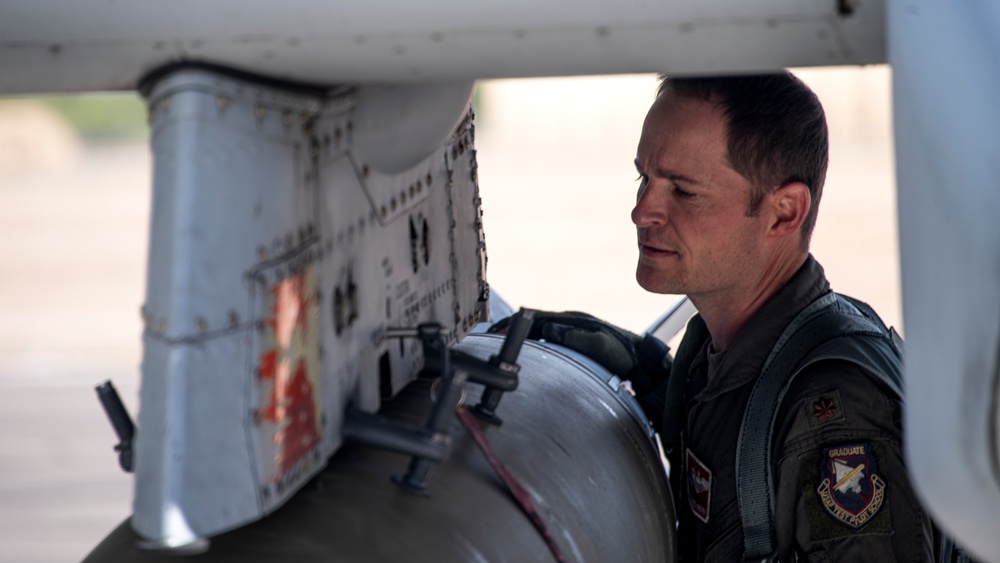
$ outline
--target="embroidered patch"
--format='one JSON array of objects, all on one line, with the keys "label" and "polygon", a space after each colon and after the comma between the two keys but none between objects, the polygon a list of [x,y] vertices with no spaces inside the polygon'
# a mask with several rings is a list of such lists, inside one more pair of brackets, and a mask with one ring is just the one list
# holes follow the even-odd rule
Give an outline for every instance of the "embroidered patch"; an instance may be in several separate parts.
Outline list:
[{"label": "embroidered patch", "polygon": [[810,427],[817,427],[825,424],[831,422],[844,419],[841,399],[838,390],[834,390],[827,393],[807,398],[804,402],[805,408]]},{"label": "embroidered patch", "polygon": [[820,483],[816,490],[823,507],[830,516],[855,530],[859,530],[866,526],[884,505],[886,483],[878,474],[877,460],[868,443],[824,448],[820,465]]},{"label": "embroidered patch", "polygon": [[688,474],[688,499],[691,510],[698,519],[707,524],[710,516],[710,506],[712,483],[712,471],[694,455],[691,450],[686,449],[686,462]]}]

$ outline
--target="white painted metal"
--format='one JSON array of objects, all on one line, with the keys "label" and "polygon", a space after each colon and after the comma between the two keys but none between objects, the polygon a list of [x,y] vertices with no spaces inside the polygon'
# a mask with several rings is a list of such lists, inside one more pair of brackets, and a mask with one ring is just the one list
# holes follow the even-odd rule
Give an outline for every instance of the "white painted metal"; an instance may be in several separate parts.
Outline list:
[{"label": "white painted metal", "polygon": [[347,404],[374,413],[385,393],[402,388],[423,365],[420,346],[381,337],[387,327],[410,327],[427,320],[440,322],[455,342],[485,317],[488,298],[471,123],[467,113],[472,83],[365,88],[330,98],[288,93],[202,71],[187,70],[166,77],[149,92],[154,160],[154,189],[138,434],[133,526],[143,536],[165,547],[181,546],[254,520],[278,507],[313,474],[340,445],[343,413]]},{"label": "white painted metal", "polygon": [[986,561],[1000,561],[1000,460],[998,456],[998,352],[1000,348],[1000,133],[1000,106],[996,103],[1000,85],[999,3],[987,0],[956,3],[944,0],[890,2],[888,35],[894,85],[894,113],[899,195],[899,218],[906,344],[907,403],[906,418],[908,465],[921,494],[944,529]]},{"label": "white painted metal", "polygon": [[653,323],[647,328],[646,333],[653,335],[665,343],[670,341],[678,334],[685,329],[688,321],[698,312],[697,309],[687,296],[682,296],[677,302],[666,311]]},{"label": "white painted metal", "polygon": [[[189,0],[118,2],[99,0],[5,0],[0,6],[0,93],[133,89],[142,75],[172,61],[206,61],[284,79],[329,84],[443,80],[502,77],[646,72],[705,73],[752,71],[785,67],[884,63],[884,0],[669,0],[510,0],[502,2],[471,2],[459,0],[403,0],[332,2],[320,0],[291,0],[283,2],[246,2],[242,0]],[[857,5],[852,15],[839,15],[838,4]]]}]

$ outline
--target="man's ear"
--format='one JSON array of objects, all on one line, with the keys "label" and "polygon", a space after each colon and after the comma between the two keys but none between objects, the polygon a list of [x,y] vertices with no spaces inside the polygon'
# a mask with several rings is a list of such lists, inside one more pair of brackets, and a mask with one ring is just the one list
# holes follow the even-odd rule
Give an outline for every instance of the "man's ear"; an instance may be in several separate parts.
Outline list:
[{"label": "man's ear", "polygon": [[769,230],[770,235],[777,238],[781,238],[796,233],[804,221],[810,209],[811,201],[811,195],[807,186],[801,182],[792,182],[779,187],[767,197],[772,214],[772,220]]}]

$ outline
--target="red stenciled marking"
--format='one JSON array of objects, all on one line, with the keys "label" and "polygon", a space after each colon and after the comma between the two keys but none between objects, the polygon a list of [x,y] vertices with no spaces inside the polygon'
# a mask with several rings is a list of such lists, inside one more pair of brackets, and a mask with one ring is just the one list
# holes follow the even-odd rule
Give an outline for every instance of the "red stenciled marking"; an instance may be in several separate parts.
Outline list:
[{"label": "red stenciled marking", "polygon": [[279,468],[279,474],[284,474],[295,466],[320,440],[316,414],[316,408],[305,355],[310,352],[305,348],[314,329],[310,311],[314,305],[311,292],[306,291],[305,272],[282,281],[270,289],[274,301],[269,318],[264,319],[264,325],[274,334],[274,346],[262,354],[259,363],[261,380],[272,382],[270,400],[260,411],[261,418],[279,426],[272,440],[279,447],[275,460]]}]

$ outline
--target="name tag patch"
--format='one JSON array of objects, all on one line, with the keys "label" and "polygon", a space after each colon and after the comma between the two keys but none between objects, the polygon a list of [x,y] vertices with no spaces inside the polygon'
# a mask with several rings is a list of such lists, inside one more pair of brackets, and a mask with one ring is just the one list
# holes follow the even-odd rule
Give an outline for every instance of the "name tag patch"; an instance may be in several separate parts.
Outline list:
[{"label": "name tag patch", "polygon": [[856,530],[864,528],[878,513],[884,505],[886,483],[878,473],[877,461],[869,443],[860,443],[823,449],[820,466],[820,482],[816,490],[822,505],[828,514],[841,523]]},{"label": "name tag patch", "polygon": [[710,506],[712,483],[712,471],[695,456],[690,449],[686,449],[687,481],[687,495],[690,507],[693,513],[698,519],[707,524],[710,516]]}]

